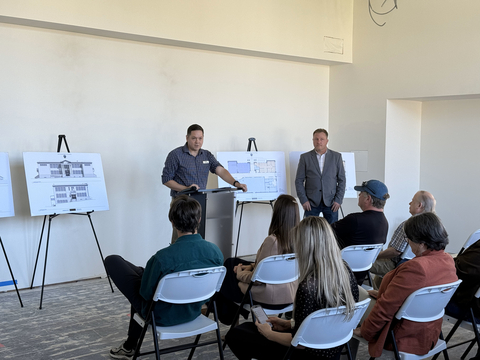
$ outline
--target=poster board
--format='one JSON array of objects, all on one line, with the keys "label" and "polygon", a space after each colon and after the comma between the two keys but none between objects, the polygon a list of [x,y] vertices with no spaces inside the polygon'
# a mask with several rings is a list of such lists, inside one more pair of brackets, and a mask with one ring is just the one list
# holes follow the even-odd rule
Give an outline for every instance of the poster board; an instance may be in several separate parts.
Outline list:
[{"label": "poster board", "polygon": [[26,179],[31,215],[33,216],[72,213],[81,213],[93,211],[104,211],[109,209],[103,169],[100,154],[90,153],[65,153],[43,152],[23,152]]},{"label": "poster board", "polygon": [[[353,152],[341,152],[342,158],[344,163],[346,178],[346,188],[344,198],[357,198],[357,193],[354,189],[356,182],[355,158]],[[306,153],[301,151],[294,151],[289,154],[290,175],[291,183],[291,193],[293,197],[298,197],[296,192],[295,185],[295,180],[297,168],[301,154]]]},{"label": "poster board", "polygon": [[[245,192],[236,192],[236,197],[238,201],[266,201],[275,200],[279,195],[287,193],[286,179],[285,156],[284,152],[278,151],[256,151],[252,152],[242,151],[236,152],[217,152],[217,160],[227,169],[236,180],[247,185],[249,191]],[[232,186],[218,177],[218,187]]]},{"label": "poster board", "polygon": [[13,196],[11,178],[11,174],[10,170],[8,153],[0,152],[0,217],[11,217],[15,215],[14,210]]}]

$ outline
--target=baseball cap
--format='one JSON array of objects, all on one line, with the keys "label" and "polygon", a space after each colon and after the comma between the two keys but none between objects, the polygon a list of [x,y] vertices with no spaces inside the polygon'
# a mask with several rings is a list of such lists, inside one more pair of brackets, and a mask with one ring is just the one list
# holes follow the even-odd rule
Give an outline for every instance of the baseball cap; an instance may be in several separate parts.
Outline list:
[{"label": "baseball cap", "polygon": [[357,191],[363,191],[368,193],[376,198],[383,200],[385,200],[389,197],[385,197],[385,195],[388,195],[388,189],[386,185],[380,181],[376,180],[370,180],[362,182],[362,185],[356,186],[353,188]]}]

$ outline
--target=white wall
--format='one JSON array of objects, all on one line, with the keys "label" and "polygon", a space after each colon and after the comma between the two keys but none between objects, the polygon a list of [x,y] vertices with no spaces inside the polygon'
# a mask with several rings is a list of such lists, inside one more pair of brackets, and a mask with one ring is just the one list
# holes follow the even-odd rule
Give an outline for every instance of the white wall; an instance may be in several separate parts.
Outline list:
[{"label": "white wall", "polygon": [[422,110],[421,172],[420,179],[420,186],[432,192],[437,200],[437,211],[449,233],[450,243],[449,250],[458,251],[472,232],[480,228],[478,204],[480,204],[480,192],[478,188],[478,181],[480,174],[478,136],[480,132],[480,99],[464,100],[427,101],[423,103]]},{"label": "white wall", "polygon": [[[384,180],[386,175],[387,120],[387,100],[420,100],[426,97],[474,96],[480,93],[480,73],[477,68],[480,61],[480,24],[478,20],[480,13],[480,1],[465,1],[454,5],[448,0],[400,1],[397,9],[379,20],[387,23],[382,27],[377,27],[369,17],[367,1],[355,1],[354,6],[354,25],[353,64],[331,66],[330,89],[330,110],[329,114],[331,139],[336,138],[338,143],[336,150],[345,151],[360,150],[368,152],[368,172],[357,173],[357,182],[374,178]],[[461,212],[473,214],[479,212],[475,207],[460,200],[463,193],[457,189],[453,189],[455,195],[439,205],[439,213],[443,219],[450,217],[455,210],[465,205]],[[447,229],[451,235],[479,227],[477,221],[464,217],[460,221],[448,224]],[[390,194],[392,198],[411,199],[410,188]],[[402,171],[403,164],[399,163],[398,171],[390,167],[389,172],[395,172],[399,179],[409,180],[410,175]],[[346,200],[344,206],[347,211],[359,211],[354,200]],[[463,240],[452,239],[452,250],[458,250]],[[452,189],[441,187],[434,195],[438,197]],[[403,140],[406,148],[411,145],[411,136]],[[430,160],[422,156],[421,167]],[[452,154],[460,155],[455,148],[450,147]],[[440,212],[440,207],[447,209],[445,213]],[[396,220],[388,216],[392,225]],[[469,150],[476,151],[472,145]],[[387,1],[385,8],[392,2]],[[425,187],[421,180],[420,186]],[[424,132],[422,128],[422,142]]]},{"label": "white wall", "polygon": [[[298,61],[313,62],[352,62],[352,28],[353,0],[245,0],[241,1],[229,0],[139,0],[135,1],[123,0],[68,0],[44,0],[40,2],[33,0],[0,0],[0,20],[21,24],[36,22],[36,26],[68,29],[74,31],[97,33],[108,31],[118,33],[114,36],[128,37],[135,35],[155,38],[150,40],[196,48],[201,47],[227,52],[243,52],[255,55],[294,59]],[[341,43],[340,52],[335,46],[337,42]],[[333,43],[334,47],[326,46]]]},{"label": "white wall", "polygon": [[420,182],[420,156],[422,103],[418,101],[407,101],[393,100],[387,102],[386,127],[385,166],[385,183],[388,184],[389,193],[393,196],[388,201],[388,205],[385,209],[385,213],[389,220],[389,239],[400,223],[410,216],[409,211],[409,203],[414,194],[419,190]]},{"label": "white wall", "polygon": [[[10,152],[16,217],[0,219],[0,232],[20,288],[29,287],[43,218],[30,217],[22,156],[22,151],[56,151],[57,134],[66,134],[71,152],[97,152],[102,156],[111,211],[94,213],[92,217],[104,254],[118,253],[137,264],[144,264],[153,253],[168,244],[172,230],[166,216],[170,200],[168,189],[161,184],[161,173],[167,152],[185,142],[186,128],[193,123],[200,123],[205,129],[205,148],[213,152],[222,151],[245,150],[250,136],[256,137],[259,150],[308,150],[311,146],[311,131],[317,127],[328,127],[328,96],[329,68],[325,66],[251,57],[135,42],[16,25],[0,24],[1,64],[0,71],[0,151]],[[54,283],[99,275],[104,273],[87,218],[66,215],[53,219],[46,283]],[[252,206],[245,210],[240,253],[255,253],[267,232],[271,210],[266,206]],[[10,280],[6,264],[0,255],[0,281]],[[35,285],[41,284],[41,267],[37,273]],[[216,187],[216,181],[214,177],[209,186]]]}]

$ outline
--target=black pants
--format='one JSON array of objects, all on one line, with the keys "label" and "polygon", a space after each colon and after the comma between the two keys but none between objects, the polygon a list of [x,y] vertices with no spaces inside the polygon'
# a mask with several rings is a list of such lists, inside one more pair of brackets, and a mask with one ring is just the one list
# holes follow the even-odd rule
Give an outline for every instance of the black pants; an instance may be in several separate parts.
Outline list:
[{"label": "black pants", "polygon": [[[238,285],[239,281],[237,280],[235,272],[233,270],[234,267],[241,263],[247,265],[251,263],[238,258],[229,258],[223,263],[227,270],[227,271],[219,293],[217,295],[216,302],[219,321],[226,325],[232,324],[235,315],[239,307],[234,303],[240,303],[244,296]],[[245,317],[248,317],[248,312],[241,314]]]},{"label": "black pants", "polygon": [[[235,315],[238,310],[238,306],[234,303],[240,303],[244,296],[238,285],[239,282],[233,270],[234,267],[241,263],[244,265],[252,264],[248,261],[246,261],[239,258],[229,258],[223,263],[227,270],[227,272],[221,288],[216,300],[218,316],[220,321],[221,322],[226,325],[231,325],[234,320]],[[283,309],[290,304],[266,304],[253,300],[253,304],[257,304],[270,309]],[[243,309],[241,311],[242,316],[247,320],[249,312]],[[250,299],[246,298],[246,303],[250,304]]]},{"label": "black pants", "polygon": [[105,258],[105,266],[110,277],[117,287],[128,300],[131,304],[130,319],[126,346],[134,349],[141,334],[142,327],[133,319],[134,313],[141,313],[142,305],[145,301],[140,294],[140,287],[144,269],[143,267],[136,266],[117,255],[111,255]]},{"label": "black pants", "polygon": [[239,258],[229,258],[223,263],[227,270],[220,292],[222,294],[228,299],[234,302],[241,302],[244,296],[238,285],[239,281],[236,274],[232,269],[239,264],[247,265],[251,264],[250,262],[243,260]]},{"label": "black pants", "polygon": [[[239,360],[249,360],[253,358],[260,360],[283,359],[289,347],[287,347],[275,342],[269,340],[259,333],[254,323],[250,322],[246,322],[230,330],[226,335],[226,342],[231,350]],[[336,360],[340,359],[340,351],[333,357],[327,358],[310,353],[308,353],[304,350],[295,350],[290,359],[313,360],[321,360],[325,359],[332,360]]]}]

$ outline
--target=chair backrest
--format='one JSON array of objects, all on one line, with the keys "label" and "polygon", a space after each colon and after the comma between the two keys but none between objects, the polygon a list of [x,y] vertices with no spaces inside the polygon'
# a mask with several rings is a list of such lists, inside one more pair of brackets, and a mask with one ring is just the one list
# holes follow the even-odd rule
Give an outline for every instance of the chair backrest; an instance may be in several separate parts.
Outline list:
[{"label": "chair backrest", "polygon": [[191,303],[206,300],[213,296],[215,292],[219,291],[226,273],[226,268],[223,266],[199,269],[195,269],[177,272],[166,275],[160,279],[153,297],[154,302],[160,300],[168,303],[181,304]]},{"label": "chair backrest", "polygon": [[345,305],[338,308],[328,308],[315,311],[305,318],[292,340],[291,345],[296,346],[300,345],[311,348],[318,349],[326,349],[338,346],[344,344],[350,340],[353,334],[353,330],[357,327],[370,302],[369,298],[357,303],[356,303],[353,317],[347,321],[345,317]]},{"label": "chair backrest", "polygon": [[456,282],[422,288],[409,295],[395,315],[397,319],[405,319],[416,322],[429,322],[443,317],[444,313],[444,309],[447,304],[462,280],[457,280]]},{"label": "chair backrest", "polygon": [[369,270],[376,259],[379,253],[383,249],[383,244],[373,244],[371,245],[354,245],[346,247],[341,250],[342,259],[345,260],[353,272],[357,272]]},{"label": "chair backrest", "polygon": [[480,229],[478,229],[471,234],[463,246],[461,252],[462,252],[468,248],[470,246],[479,240],[480,240]]},{"label": "chair backrest", "polygon": [[416,255],[413,253],[409,244],[407,244],[406,248],[400,256],[401,259],[406,259],[410,260],[414,258]]},{"label": "chair backrest", "polygon": [[298,279],[299,274],[298,273],[296,258],[294,253],[270,256],[260,261],[256,266],[252,275],[251,281],[254,282],[256,281],[268,284],[282,284],[292,282]]}]

